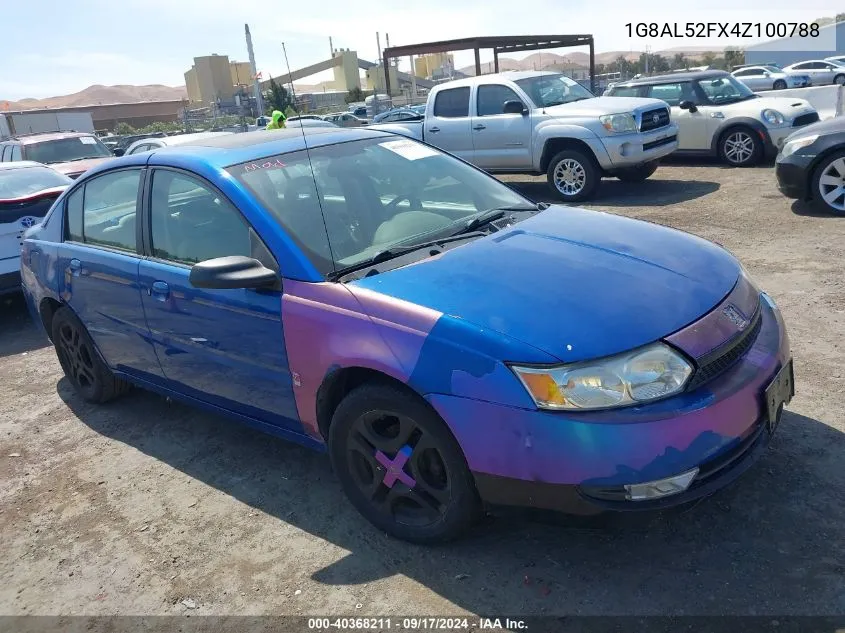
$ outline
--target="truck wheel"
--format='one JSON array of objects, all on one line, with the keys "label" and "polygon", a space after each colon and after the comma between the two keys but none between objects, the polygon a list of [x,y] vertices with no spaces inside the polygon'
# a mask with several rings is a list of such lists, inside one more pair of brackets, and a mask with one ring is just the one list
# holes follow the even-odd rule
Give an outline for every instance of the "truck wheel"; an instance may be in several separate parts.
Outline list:
[{"label": "truck wheel", "polygon": [[776,82],[775,80],[773,87],[775,90],[779,90],[786,89],[787,85],[785,81],[783,80],[777,80]]},{"label": "truck wheel", "polygon": [[763,154],[763,144],[758,134],[750,128],[743,126],[737,126],[729,129],[722,135],[719,145],[721,158],[731,166],[740,167],[753,166],[759,162]]},{"label": "truck wheel", "polygon": [[584,200],[590,197],[594,192],[600,181],[601,174],[592,157],[586,155],[582,152],[577,150],[565,150],[552,157],[547,172],[547,179],[550,187],[563,201],[572,202]]},{"label": "truck wheel", "polygon": [[637,166],[620,170],[614,174],[618,179],[624,182],[642,182],[654,174],[658,166],[657,161],[653,161]]}]

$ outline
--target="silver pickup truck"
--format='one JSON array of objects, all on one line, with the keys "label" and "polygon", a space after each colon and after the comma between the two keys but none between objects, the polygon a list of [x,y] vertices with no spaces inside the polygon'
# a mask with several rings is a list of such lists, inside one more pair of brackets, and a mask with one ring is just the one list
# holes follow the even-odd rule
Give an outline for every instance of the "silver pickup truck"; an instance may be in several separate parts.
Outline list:
[{"label": "silver pickup truck", "polygon": [[627,181],[643,181],[655,172],[658,160],[678,148],[677,125],[671,121],[667,104],[657,99],[596,97],[572,79],[556,72],[506,72],[453,81],[435,86],[428,96],[424,121],[373,125],[369,128],[393,132],[421,140],[453,154],[491,173],[546,174],[551,190],[566,202],[588,199],[596,190],[603,176],[612,176]]}]

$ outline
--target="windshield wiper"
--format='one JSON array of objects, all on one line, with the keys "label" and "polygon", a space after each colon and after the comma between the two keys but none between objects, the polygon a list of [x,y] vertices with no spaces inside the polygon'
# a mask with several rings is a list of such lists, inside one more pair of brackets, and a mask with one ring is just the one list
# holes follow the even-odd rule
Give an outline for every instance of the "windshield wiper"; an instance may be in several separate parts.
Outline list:
[{"label": "windshield wiper", "polygon": [[467,239],[474,237],[483,237],[482,232],[475,235],[462,231],[461,234],[450,235],[439,239],[403,246],[396,246],[380,251],[371,257],[358,263],[342,268],[336,270],[328,274],[327,277],[330,281],[334,281],[345,275],[355,271],[387,261],[408,253],[426,248],[439,246],[445,243]]},{"label": "windshield wiper", "polygon": [[452,235],[460,235],[477,229],[485,225],[500,219],[505,216],[507,212],[543,211],[550,206],[546,203],[540,202],[533,206],[523,207],[503,207],[490,209],[472,217],[464,222],[464,225],[456,232]]}]

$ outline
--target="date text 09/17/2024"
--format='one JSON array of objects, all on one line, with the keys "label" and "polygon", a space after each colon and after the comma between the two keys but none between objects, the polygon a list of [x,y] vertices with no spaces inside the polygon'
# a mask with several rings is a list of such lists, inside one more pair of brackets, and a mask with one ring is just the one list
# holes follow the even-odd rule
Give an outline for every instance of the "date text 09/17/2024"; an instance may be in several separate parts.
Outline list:
[{"label": "date text 09/17/2024", "polygon": [[628,23],[624,25],[629,38],[637,37],[664,38],[759,38],[810,37],[815,38],[820,36],[819,24],[815,23],[795,22],[774,22],[770,23],[752,22],[692,22],[680,23],[676,22],[658,23],[654,22],[648,23]]}]

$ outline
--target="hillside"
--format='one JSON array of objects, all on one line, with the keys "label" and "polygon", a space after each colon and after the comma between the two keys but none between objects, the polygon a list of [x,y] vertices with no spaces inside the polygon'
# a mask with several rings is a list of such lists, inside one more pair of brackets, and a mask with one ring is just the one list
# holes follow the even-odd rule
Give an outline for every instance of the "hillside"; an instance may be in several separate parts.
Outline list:
[{"label": "hillside", "polygon": [[[183,99],[187,99],[187,93],[184,87],[172,87],[161,85],[147,85],[143,86],[121,85],[111,86],[93,85],[77,93],[40,99],[27,98],[16,101],[8,101],[8,110],[25,110],[43,108],[81,106],[120,103],[131,103],[147,101],[163,101]],[[5,107],[5,102],[0,98],[0,102]]]}]

